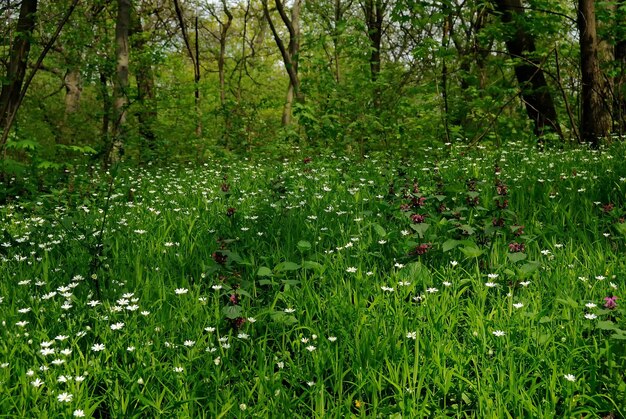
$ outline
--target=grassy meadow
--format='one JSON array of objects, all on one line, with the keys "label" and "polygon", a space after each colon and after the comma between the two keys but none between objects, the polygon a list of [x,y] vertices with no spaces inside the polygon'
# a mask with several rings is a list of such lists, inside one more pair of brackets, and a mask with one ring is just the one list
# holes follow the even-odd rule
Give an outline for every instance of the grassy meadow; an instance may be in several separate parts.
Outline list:
[{"label": "grassy meadow", "polygon": [[410,155],[374,154],[362,158],[339,155],[308,155],[295,149],[291,159],[222,157],[202,164],[116,169],[108,173],[87,166],[68,175],[65,186],[34,198],[20,198],[0,207],[0,417],[162,417],[166,418],[309,417],[479,417],[483,418],[622,417],[626,416],[626,253],[626,148],[537,152],[517,143],[497,150],[456,145],[414,150]]}]

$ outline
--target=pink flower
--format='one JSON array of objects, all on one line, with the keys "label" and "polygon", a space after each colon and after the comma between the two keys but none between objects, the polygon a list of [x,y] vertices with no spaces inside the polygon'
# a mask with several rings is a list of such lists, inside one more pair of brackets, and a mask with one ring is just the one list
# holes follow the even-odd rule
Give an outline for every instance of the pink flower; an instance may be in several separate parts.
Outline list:
[{"label": "pink flower", "polygon": [[614,296],[610,297],[604,297],[605,302],[604,307],[609,309],[613,309],[617,306],[616,301],[618,298],[617,296]]}]

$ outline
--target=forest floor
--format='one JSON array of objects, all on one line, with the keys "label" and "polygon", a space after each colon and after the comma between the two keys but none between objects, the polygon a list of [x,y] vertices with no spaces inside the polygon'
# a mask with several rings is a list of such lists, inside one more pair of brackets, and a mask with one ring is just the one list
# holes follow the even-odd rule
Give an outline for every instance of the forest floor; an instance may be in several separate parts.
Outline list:
[{"label": "forest floor", "polygon": [[164,168],[126,168],[98,175],[76,175],[72,186],[29,200],[19,199],[0,207],[0,413],[12,417],[409,417],[625,417],[626,409],[626,225],[626,151],[622,145],[602,151],[579,150],[535,152],[517,143],[500,150],[472,149],[459,145],[440,151],[418,150],[402,159],[375,153],[363,159],[332,154],[278,161],[272,159],[212,161],[200,167],[191,164]]}]

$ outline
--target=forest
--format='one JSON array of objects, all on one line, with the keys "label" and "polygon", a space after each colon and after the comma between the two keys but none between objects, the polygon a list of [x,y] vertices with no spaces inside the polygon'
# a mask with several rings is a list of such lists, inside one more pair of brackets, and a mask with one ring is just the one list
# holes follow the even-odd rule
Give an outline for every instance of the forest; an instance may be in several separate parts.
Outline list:
[{"label": "forest", "polygon": [[147,161],[203,161],[215,154],[271,152],[289,154],[292,146],[316,150],[329,148],[362,154],[375,150],[398,149],[425,142],[442,145],[453,142],[501,145],[511,138],[557,147],[588,142],[593,148],[623,134],[625,115],[626,6],[619,1],[495,1],[331,0],[283,2],[275,1],[5,1],[2,6],[2,92],[0,98],[0,118],[3,179],[34,166],[49,171],[66,167],[86,153],[95,161],[109,165],[122,159],[143,163]]},{"label": "forest", "polygon": [[178,418],[543,417],[626,417],[626,147],[626,0],[0,0],[0,417]]}]

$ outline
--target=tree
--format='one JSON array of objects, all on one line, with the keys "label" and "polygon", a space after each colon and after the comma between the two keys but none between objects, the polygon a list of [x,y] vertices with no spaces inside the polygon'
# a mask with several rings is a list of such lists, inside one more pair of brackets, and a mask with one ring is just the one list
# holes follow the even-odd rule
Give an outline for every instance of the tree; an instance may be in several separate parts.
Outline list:
[{"label": "tree", "polygon": [[512,33],[508,35],[505,42],[509,55],[517,60],[515,67],[515,74],[521,90],[521,95],[525,105],[527,114],[534,124],[534,132],[539,140],[548,132],[556,133],[562,138],[562,132],[558,121],[557,114],[553,99],[542,68],[543,63],[535,54],[536,50],[534,36],[525,27],[526,16],[521,0],[496,0],[495,4],[503,22]]},{"label": "tree", "polygon": [[118,162],[122,156],[125,136],[128,101],[129,73],[129,32],[131,16],[131,0],[117,0],[117,13],[115,34],[116,46],[116,76],[114,80],[113,121],[111,145],[108,153],[107,164],[114,164]]},{"label": "tree", "polygon": [[[37,0],[23,0],[21,4],[16,30],[15,38],[12,43],[9,62],[6,72],[6,82],[2,83],[2,88],[0,92],[0,130],[5,131],[9,130],[20,103],[20,95],[25,77],[27,68],[32,36],[36,24]],[[0,149],[3,148],[6,138],[0,141]]]},{"label": "tree", "polygon": [[263,0],[262,3],[265,17],[269,25],[284,62],[285,67],[289,77],[289,83],[286,101],[284,107],[282,120],[283,126],[289,125],[291,118],[291,110],[293,101],[295,95],[295,100],[300,103],[304,102],[304,96],[301,91],[300,86],[300,80],[298,74],[298,63],[300,48],[300,12],[303,0],[295,0],[291,9],[291,19],[287,14],[282,0],[275,0],[276,9],[279,14],[289,33],[289,41],[287,49],[272,19],[268,5],[267,0]]},{"label": "tree", "polygon": [[360,3],[364,13],[368,39],[370,43],[370,51],[369,60],[371,81],[374,83],[374,93],[373,102],[376,109],[380,108],[380,89],[376,84],[379,75],[381,71],[381,52],[383,29],[383,24],[388,2],[383,0],[365,0]]},{"label": "tree", "polygon": [[139,126],[139,132],[148,148],[154,152],[156,137],[154,130],[154,125],[157,119],[157,110],[155,92],[155,86],[154,73],[147,45],[148,34],[144,30],[139,12],[141,11],[136,10],[131,15],[131,19],[129,31],[130,40],[136,65],[137,101],[138,106],[137,115]]},{"label": "tree", "polygon": [[198,39],[199,37],[198,16],[194,17],[195,25],[195,47],[193,50],[188,33],[187,26],[185,22],[184,15],[179,0],[174,0],[174,3],[176,15],[186,49],[193,66],[194,76],[194,102],[196,117],[196,137],[202,137],[202,122],[200,100],[200,85],[201,73],[199,45]]},{"label": "tree", "polygon": [[605,89],[603,77],[600,68],[598,53],[598,38],[596,28],[596,20],[594,0],[578,0],[578,6],[577,19],[579,34],[581,69],[581,104],[582,108],[580,126],[581,140],[595,148],[599,147],[600,139],[608,137],[611,129],[611,121],[610,112],[607,101],[603,97],[602,93]]}]

